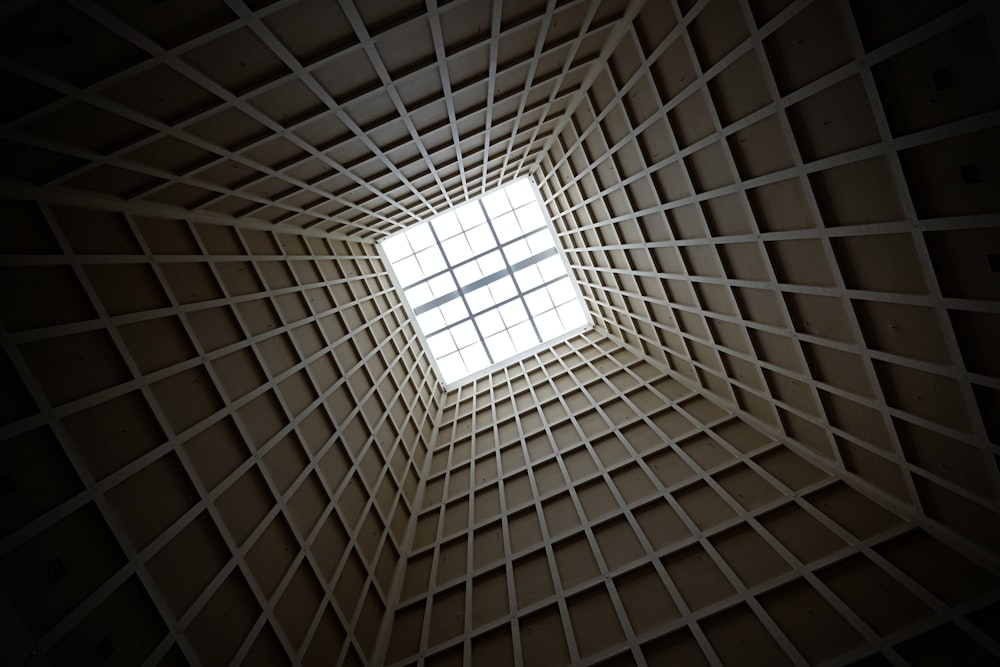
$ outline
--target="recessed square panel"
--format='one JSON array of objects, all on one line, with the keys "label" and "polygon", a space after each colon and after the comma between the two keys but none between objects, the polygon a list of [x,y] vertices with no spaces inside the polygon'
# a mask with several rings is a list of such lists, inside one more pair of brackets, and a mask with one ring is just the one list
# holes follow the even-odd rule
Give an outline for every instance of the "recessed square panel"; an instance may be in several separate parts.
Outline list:
[{"label": "recessed square panel", "polygon": [[378,246],[443,384],[450,389],[588,328],[593,325],[533,182],[526,177],[382,240]]}]

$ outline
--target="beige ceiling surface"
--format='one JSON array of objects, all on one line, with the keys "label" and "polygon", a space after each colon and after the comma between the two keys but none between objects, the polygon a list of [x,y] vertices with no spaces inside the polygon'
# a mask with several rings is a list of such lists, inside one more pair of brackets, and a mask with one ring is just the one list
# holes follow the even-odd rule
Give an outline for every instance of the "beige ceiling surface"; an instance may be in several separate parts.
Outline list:
[{"label": "beige ceiling surface", "polygon": [[[3,327],[0,563],[4,619],[16,644],[54,665],[88,659],[125,664],[336,663],[504,664],[508,650],[520,664],[739,662],[748,642],[762,662],[904,664],[945,648],[996,657],[1000,547],[1000,305],[1000,15],[995,2],[784,0],[452,2],[20,0],[0,5],[0,216],[0,321]],[[455,392],[441,392],[372,241],[523,174],[537,182],[598,329]]]}]

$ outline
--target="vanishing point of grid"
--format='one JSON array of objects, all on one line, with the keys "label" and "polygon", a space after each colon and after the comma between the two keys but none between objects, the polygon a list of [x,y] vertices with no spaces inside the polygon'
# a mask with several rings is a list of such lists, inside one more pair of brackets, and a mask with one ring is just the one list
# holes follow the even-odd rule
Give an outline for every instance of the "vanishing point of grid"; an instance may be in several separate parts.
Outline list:
[{"label": "vanishing point of grid", "polygon": [[524,178],[386,239],[380,244],[430,351],[442,380],[446,386],[511,360],[542,345],[586,327],[588,319],[532,182]]}]

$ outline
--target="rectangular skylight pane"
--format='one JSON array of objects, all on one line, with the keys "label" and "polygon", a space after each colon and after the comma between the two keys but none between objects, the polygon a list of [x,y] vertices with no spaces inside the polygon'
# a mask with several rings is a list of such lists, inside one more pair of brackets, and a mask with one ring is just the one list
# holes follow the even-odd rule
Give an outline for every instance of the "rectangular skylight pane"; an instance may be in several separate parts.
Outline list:
[{"label": "rectangular skylight pane", "polygon": [[539,289],[525,295],[525,299],[529,312],[534,316],[538,315],[552,309],[554,306],[546,289]]},{"label": "rectangular skylight pane", "polygon": [[447,267],[445,260],[438,247],[436,245],[415,254],[422,270],[424,276],[432,276],[446,269]]},{"label": "rectangular skylight pane", "polygon": [[419,280],[423,277],[420,266],[415,256],[410,256],[394,263],[393,268],[400,282],[404,286],[408,286]]},{"label": "rectangular skylight pane", "polygon": [[427,343],[432,353],[435,357],[440,358],[445,356],[456,350],[454,342],[450,332],[448,330],[427,338]]},{"label": "rectangular skylight pane", "polygon": [[499,303],[511,298],[517,294],[517,287],[509,275],[489,284],[489,288],[495,303]]},{"label": "rectangular skylight pane", "polygon": [[457,347],[462,348],[466,347],[479,340],[479,336],[471,320],[465,320],[450,329],[453,338]]},{"label": "rectangular skylight pane", "polygon": [[452,265],[458,264],[472,257],[473,252],[465,235],[461,234],[442,242],[442,246],[448,261]]},{"label": "rectangular skylight pane", "polygon": [[511,201],[514,208],[536,201],[535,192],[530,181],[525,178],[510,185],[505,188],[505,192]]},{"label": "rectangular skylight pane", "polygon": [[405,294],[412,308],[418,308],[433,299],[434,295],[428,283],[421,283],[406,290]]},{"label": "rectangular skylight pane", "polygon": [[508,328],[510,328],[517,324],[528,320],[528,315],[524,308],[523,304],[519,301],[513,301],[508,303],[504,304],[499,307],[500,314]]},{"label": "rectangular skylight pane", "polygon": [[434,308],[417,315],[417,322],[421,330],[427,334],[434,332],[445,326],[445,321],[440,311],[440,308]]},{"label": "rectangular skylight pane", "polygon": [[501,243],[505,243],[522,235],[522,231],[517,216],[511,212],[502,215],[492,220],[494,229]]},{"label": "rectangular skylight pane", "polygon": [[449,211],[433,219],[432,224],[435,232],[439,240],[443,241],[452,237],[461,232],[462,229],[458,219],[454,212]]},{"label": "rectangular skylight pane", "polygon": [[586,316],[578,301],[572,301],[556,308],[563,325],[567,329],[572,329],[583,325],[586,321]]},{"label": "rectangular skylight pane", "polygon": [[489,358],[482,343],[478,342],[461,350],[462,357],[465,363],[468,368],[481,368],[489,365]]},{"label": "rectangular skylight pane", "polygon": [[555,238],[546,230],[542,230],[526,238],[532,255],[538,254],[555,246]]},{"label": "rectangular skylight pane", "polygon": [[428,280],[426,284],[435,298],[441,297],[456,291],[457,287],[454,280],[450,274],[446,273]]},{"label": "rectangular skylight pane", "polygon": [[468,317],[469,314],[461,298],[456,298],[441,304],[440,309],[443,317],[447,325],[451,326]]},{"label": "rectangular skylight pane", "polygon": [[482,209],[478,202],[471,202],[455,209],[455,212],[460,222],[463,229],[467,230],[486,222]]},{"label": "rectangular skylight pane", "polygon": [[497,245],[490,225],[483,224],[466,231],[466,237],[475,255],[477,255],[492,249]]},{"label": "rectangular skylight pane", "polygon": [[559,305],[566,303],[574,299],[576,295],[568,279],[562,279],[548,286],[548,290],[551,298],[554,304]]},{"label": "rectangular skylight pane", "polygon": [[475,317],[476,324],[483,336],[490,336],[504,329],[505,325],[497,309],[491,309]]},{"label": "rectangular skylight pane", "polygon": [[437,359],[437,364],[443,378],[446,383],[454,382],[464,376],[468,371],[460,353],[456,352]]},{"label": "rectangular skylight pane", "polygon": [[484,274],[480,267],[481,267],[480,261],[469,261],[453,268],[455,279],[461,284],[468,285],[482,278]]},{"label": "rectangular skylight pane", "polygon": [[539,228],[544,227],[546,223],[543,212],[536,206],[528,205],[514,211],[523,232],[527,232]]},{"label": "rectangular skylight pane", "polygon": [[536,265],[532,264],[521,270],[515,273],[515,279],[519,288],[522,292],[526,292],[542,284],[542,277]]},{"label": "rectangular skylight pane", "polygon": [[556,310],[550,310],[534,317],[535,323],[540,333],[543,337],[548,337],[550,332],[562,330],[563,326]]},{"label": "rectangular skylight pane", "polygon": [[507,212],[511,211],[511,206],[505,189],[500,189],[484,196],[481,201],[491,219],[495,222],[497,218]]},{"label": "rectangular skylight pane", "polygon": [[567,272],[567,265],[536,189],[529,179],[522,179],[380,241],[379,249],[390,269],[391,278],[400,290],[440,379],[448,388],[537,350],[539,346],[578,332],[590,324],[588,315]]},{"label": "rectangular skylight pane", "polygon": [[503,270],[505,267],[503,256],[500,251],[495,251],[478,259],[477,263],[481,271],[483,276],[488,276]]},{"label": "rectangular skylight pane", "polygon": [[540,261],[537,266],[545,282],[547,282],[561,276],[566,276],[566,269],[561,259],[557,254]]},{"label": "rectangular skylight pane", "polygon": [[435,244],[435,241],[430,226],[426,223],[421,223],[406,231],[406,236],[414,252],[418,252]]},{"label": "rectangular skylight pane", "polygon": [[509,328],[509,332],[515,347],[522,351],[536,346],[539,342],[538,338],[530,321],[526,321]]},{"label": "rectangular skylight pane", "polygon": [[382,244],[382,248],[389,262],[394,263],[403,258],[412,254],[412,250],[405,235],[401,234],[386,239]]},{"label": "rectangular skylight pane", "polygon": [[531,252],[526,240],[522,239],[504,247],[504,253],[507,259],[510,264],[515,264],[531,256]]},{"label": "rectangular skylight pane", "polygon": [[470,304],[474,311],[479,312],[487,308],[494,306],[497,302],[492,293],[489,284],[470,292],[467,297]]},{"label": "rectangular skylight pane", "polygon": [[491,355],[496,359],[500,359],[507,358],[517,353],[517,351],[512,342],[509,334],[506,329],[486,338],[487,347]]}]

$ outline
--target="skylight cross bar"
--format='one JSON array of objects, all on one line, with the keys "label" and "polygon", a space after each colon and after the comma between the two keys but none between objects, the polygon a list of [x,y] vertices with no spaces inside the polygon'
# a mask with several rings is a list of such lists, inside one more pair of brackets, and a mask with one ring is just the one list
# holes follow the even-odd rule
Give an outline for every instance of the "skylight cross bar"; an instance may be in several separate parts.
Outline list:
[{"label": "skylight cross bar", "polygon": [[[495,247],[477,254],[439,271],[433,274],[427,275],[412,284],[406,284],[405,289],[411,289],[450,272],[451,269],[459,269],[475,261],[482,259],[492,253],[498,251],[502,251],[507,248],[538,233],[546,227],[540,227],[521,234]],[[439,241],[438,247],[447,263],[447,258]],[[492,229],[493,219],[487,215],[487,223]],[[435,240],[437,240],[436,233]]]},{"label": "skylight cross bar", "polygon": [[489,311],[519,300],[524,296],[527,296],[546,288],[564,279],[566,276],[557,276],[533,288],[526,293],[517,295],[510,297],[466,318],[458,321],[453,324],[448,324],[438,329],[424,334],[428,338],[441,333],[470,319],[475,319],[475,317]]},{"label": "skylight cross bar", "polygon": [[[506,256],[502,249],[505,245],[501,243],[484,204],[482,198],[477,201],[483,214],[488,222],[489,230],[495,241],[498,248],[501,248],[501,257],[517,288],[521,301],[526,313],[529,313],[528,321],[530,322],[537,338],[540,342],[544,340],[539,331],[533,317],[530,314],[527,303],[524,298],[524,294],[518,283],[513,270]],[[512,241],[506,245],[511,245]],[[512,211],[514,210],[512,205]]]},{"label": "skylight cross bar", "polygon": [[[488,285],[509,275],[516,281],[511,271],[505,268],[475,281],[464,286],[459,285],[458,289],[449,293],[436,298],[414,309],[414,314],[418,315],[440,306],[457,297],[461,294],[468,294],[480,288]],[[558,249],[553,247],[545,250],[535,255],[510,266],[514,272],[540,262],[550,257],[558,254]],[[436,275],[442,275],[448,271],[442,271]],[[412,286],[422,284],[418,282]],[[548,281],[546,285],[550,283],[555,281]],[[538,288],[532,288],[532,292]]]},{"label": "skylight cross bar", "polygon": [[[428,222],[427,225],[441,254],[445,261],[447,266],[447,270],[455,284],[459,286],[458,295],[461,299],[471,322],[474,328],[485,353],[491,365],[495,362],[489,349],[486,344],[485,339],[476,321],[469,303],[461,289],[460,283],[455,274],[455,268],[449,263],[442,244],[434,225]],[[457,321],[444,329],[453,327],[465,321],[465,319]],[[489,217],[487,215],[486,222],[492,232],[492,225]]]}]

